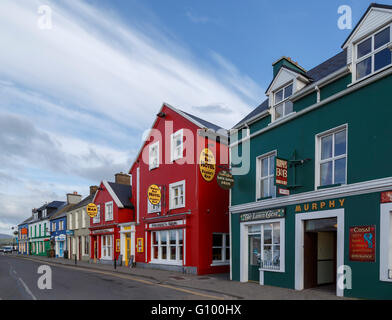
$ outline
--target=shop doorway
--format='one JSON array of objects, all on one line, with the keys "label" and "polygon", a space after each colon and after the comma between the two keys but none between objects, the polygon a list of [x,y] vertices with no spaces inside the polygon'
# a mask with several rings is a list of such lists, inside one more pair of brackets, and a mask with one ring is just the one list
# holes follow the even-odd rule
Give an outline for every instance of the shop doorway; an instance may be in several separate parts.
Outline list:
[{"label": "shop doorway", "polygon": [[322,288],[326,290],[336,291],[337,250],[337,218],[328,218],[324,219],[304,220],[304,289],[316,288]]},{"label": "shop doorway", "polygon": [[126,233],[125,236],[125,266],[127,267],[129,266],[129,262],[131,257],[131,238],[130,234]]},{"label": "shop doorway", "polygon": [[248,281],[251,281],[259,283],[260,281],[260,269],[259,271],[261,264],[261,235],[260,233],[258,234],[253,234],[248,236],[248,242],[249,240],[248,246],[249,250],[248,273]]}]

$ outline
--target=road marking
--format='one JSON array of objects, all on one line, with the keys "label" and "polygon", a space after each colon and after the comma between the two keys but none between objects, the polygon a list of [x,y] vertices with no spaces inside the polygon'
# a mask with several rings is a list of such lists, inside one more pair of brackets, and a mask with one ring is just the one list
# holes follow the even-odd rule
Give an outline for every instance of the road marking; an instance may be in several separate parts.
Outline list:
[{"label": "road marking", "polygon": [[33,294],[28,287],[20,277],[18,279],[24,287],[27,293],[31,296],[33,300],[37,300],[37,299]]},{"label": "road marking", "polygon": [[[145,280],[122,274],[113,273],[104,271],[80,268],[72,266],[65,265],[47,262],[44,264],[51,265],[57,267],[61,267],[71,269],[82,271],[107,275],[120,278],[134,281],[150,285],[162,287],[182,292],[194,295],[212,299],[217,300],[224,300],[224,298],[222,297],[206,294],[191,290],[180,288],[170,285],[155,283],[151,281]],[[33,261],[37,263],[41,262],[34,259],[22,258],[23,259]]]}]

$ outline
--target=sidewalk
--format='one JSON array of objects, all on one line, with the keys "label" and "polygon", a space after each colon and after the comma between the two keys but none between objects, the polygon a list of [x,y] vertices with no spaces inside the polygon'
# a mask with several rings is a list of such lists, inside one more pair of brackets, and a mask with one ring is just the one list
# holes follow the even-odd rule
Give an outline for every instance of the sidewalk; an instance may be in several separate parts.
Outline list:
[{"label": "sidewalk", "polygon": [[186,289],[194,289],[217,295],[222,296],[226,299],[255,300],[341,300],[345,298],[336,297],[333,292],[317,289],[312,289],[301,291],[297,291],[290,289],[266,286],[261,286],[256,283],[241,283],[237,281],[229,281],[229,274],[217,274],[200,276],[160,270],[137,268],[129,268],[121,266],[114,270],[114,265],[96,264],[86,262],[78,261],[76,265],[74,260],[70,260],[59,258],[51,258],[32,256],[13,255],[22,259],[30,259],[45,263],[51,263],[76,267],[83,269],[98,270],[108,272],[115,274],[124,274],[129,275],[157,283],[170,285]]}]

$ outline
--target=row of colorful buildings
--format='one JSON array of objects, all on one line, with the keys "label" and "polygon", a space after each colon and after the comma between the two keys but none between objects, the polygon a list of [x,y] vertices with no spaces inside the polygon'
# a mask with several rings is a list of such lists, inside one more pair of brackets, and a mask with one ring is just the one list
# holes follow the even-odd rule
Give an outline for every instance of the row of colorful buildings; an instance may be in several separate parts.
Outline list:
[{"label": "row of colorful buildings", "polygon": [[[229,131],[166,104],[159,111],[150,132],[128,174],[117,174],[114,182],[102,181],[98,187],[91,187],[91,194],[83,200],[76,194],[68,194],[66,202],[53,202],[33,210],[31,217],[19,226],[19,245],[21,253],[41,255],[53,250],[56,256],[103,263],[111,263],[115,260],[145,268],[158,268],[198,274],[229,272],[232,280],[301,290],[316,287],[331,288],[337,296],[392,299],[392,171],[389,161],[392,155],[392,104],[389,93],[392,87],[392,5],[371,4],[342,47],[338,54],[310,70],[306,70],[290,58],[284,57],[273,63],[273,78],[266,92],[267,99]],[[91,219],[85,209],[89,203],[97,205],[98,215]]]}]

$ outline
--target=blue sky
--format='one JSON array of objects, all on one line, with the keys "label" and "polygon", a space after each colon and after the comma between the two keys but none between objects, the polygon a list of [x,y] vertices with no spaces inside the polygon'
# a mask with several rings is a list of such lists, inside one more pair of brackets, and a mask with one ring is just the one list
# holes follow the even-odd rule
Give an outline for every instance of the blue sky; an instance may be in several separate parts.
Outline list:
[{"label": "blue sky", "polygon": [[[0,5],[0,127],[0,200],[0,233],[10,233],[10,228],[30,216],[31,209],[53,200],[65,200],[65,193],[77,191],[86,197],[90,185],[97,184],[103,179],[113,180],[114,173],[128,170],[141,145],[143,132],[151,127],[156,113],[164,101],[227,128],[232,126],[265,99],[265,90],[272,78],[272,63],[283,55],[291,57],[307,70],[338,53],[342,44],[352,30],[340,30],[337,26],[339,5],[351,5],[354,26],[369,5],[368,1],[250,1],[128,0],[75,0],[71,1],[59,0],[1,0]],[[49,5],[53,13],[51,30],[37,29],[38,9],[41,5]]]}]

